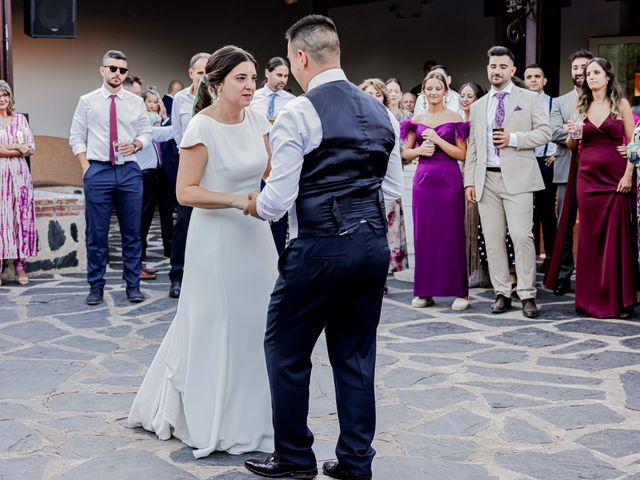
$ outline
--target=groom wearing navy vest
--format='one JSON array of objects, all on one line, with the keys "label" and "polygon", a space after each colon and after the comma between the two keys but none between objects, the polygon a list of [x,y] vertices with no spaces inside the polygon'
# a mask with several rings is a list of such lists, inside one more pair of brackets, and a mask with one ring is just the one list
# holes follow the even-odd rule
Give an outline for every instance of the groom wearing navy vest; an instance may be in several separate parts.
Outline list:
[{"label": "groom wearing navy vest", "polygon": [[245,213],[275,221],[289,211],[291,242],[279,259],[279,276],[272,294],[268,313],[265,350],[272,399],[275,451],[269,458],[248,460],[245,465],[251,472],[268,477],[312,478],[317,474],[316,459],[312,449],[313,436],[307,425],[312,350],[324,328],[334,377],[340,433],[336,449],[337,462],[325,462],[323,472],[332,478],[362,480],[372,479],[371,464],[375,452],[371,446],[375,431],[374,373],[376,350],[376,334],[390,254],[386,237],[386,220],[383,197],[390,200],[400,197],[402,190],[402,173],[396,120],[384,106],[349,82],[340,67],[340,46],[335,24],[325,16],[311,15],[296,22],[286,33],[291,71],[306,93],[286,104],[270,132],[272,171],[263,191],[252,199]]}]

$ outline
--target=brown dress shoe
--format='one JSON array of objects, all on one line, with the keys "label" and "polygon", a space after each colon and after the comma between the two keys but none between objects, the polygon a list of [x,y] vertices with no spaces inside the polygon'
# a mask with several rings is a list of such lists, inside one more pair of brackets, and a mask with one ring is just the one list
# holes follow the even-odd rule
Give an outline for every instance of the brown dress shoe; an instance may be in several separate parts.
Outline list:
[{"label": "brown dress shoe", "polygon": [[523,315],[528,318],[533,318],[537,317],[539,313],[539,309],[536,305],[534,298],[530,298],[522,301],[523,309]]},{"label": "brown dress shoe", "polygon": [[329,461],[324,463],[322,469],[324,474],[333,478],[344,480],[372,480],[372,473],[364,474],[357,474],[350,472],[342,467],[338,462]]},{"label": "brown dress shoe", "polygon": [[140,271],[140,280],[153,280],[157,279],[157,275],[155,274],[150,273],[142,269]]},{"label": "brown dress shoe", "polygon": [[507,312],[511,307],[511,299],[501,294],[497,294],[495,302],[491,305],[491,314],[499,314]]},{"label": "brown dress shoe", "polygon": [[152,267],[147,266],[146,264],[142,264],[141,266],[141,270],[145,271],[146,273],[153,274],[157,274],[158,272],[158,270]]}]

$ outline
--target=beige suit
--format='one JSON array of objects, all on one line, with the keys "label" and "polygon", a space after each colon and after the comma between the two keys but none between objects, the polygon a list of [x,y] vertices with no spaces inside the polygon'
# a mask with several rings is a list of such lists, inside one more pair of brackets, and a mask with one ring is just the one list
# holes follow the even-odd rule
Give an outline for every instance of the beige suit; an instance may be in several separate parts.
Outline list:
[{"label": "beige suit", "polygon": [[511,93],[505,97],[505,110],[504,129],[506,134],[515,134],[517,147],[507,147],[500,150],[500,172],[487,172],[487,145],[489,141],[487,112],[490,94],[486,95],[472,105],[470,117],[471,129],[468,144],[464,173],[465,187],[474,185],[484,234],[490,274],[493,286],[497,293],[510,297],[512,291],[505,240],[507,225],[515,248],[516,271],[518,278],[517,292],[521,300],[535,297],[536,292],[535,285],[536,270],[535,265],[535,251],[532,232],[533,216],[533,192],[544,189],[544,184],[533,149],[549,142],[551,138],[551,129],[548,116],[535,93],[513,86]]}]

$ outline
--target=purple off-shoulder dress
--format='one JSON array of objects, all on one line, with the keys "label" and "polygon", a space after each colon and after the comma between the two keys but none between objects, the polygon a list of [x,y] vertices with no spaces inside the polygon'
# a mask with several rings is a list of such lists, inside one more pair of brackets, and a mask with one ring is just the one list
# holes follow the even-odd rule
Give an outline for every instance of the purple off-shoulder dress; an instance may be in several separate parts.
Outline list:
[{"label": "purple off-shoulder dress", "polygon": [[[432,157],[420,157],[413,184],[413,205],[415,264],[414,296],[426,296],[466,297],[468,293],[468,283],[466,259],[465,212],[463,180],[458,162],[437,147]],[[447,122],[434,128],[439,136],[451,144],[455,144],[457,138],[467,139],[469,131],[469,122]],[[421,134],[428,126],[407,121],[401,124],[401,136],[405,138],[411,131],[416,133],[416,147],[424,141]]]}]

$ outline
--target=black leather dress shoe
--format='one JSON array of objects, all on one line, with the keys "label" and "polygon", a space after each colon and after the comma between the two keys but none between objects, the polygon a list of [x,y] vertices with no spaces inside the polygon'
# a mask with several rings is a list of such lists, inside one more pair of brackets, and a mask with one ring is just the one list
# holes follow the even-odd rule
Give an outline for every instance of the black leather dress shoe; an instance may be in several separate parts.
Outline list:
[{"label": "black leather dress shoe", "polygon": [[179,280],[172,280],[171,283],[169,293],[169,297],[174,298],[178,298],[180,297],[181,289],[181,281]]},{"label": "black leather dress shoe", "polygon": [[344,480],[368,480],[372,479],[372,474],[358,474],[352,473],[346,470],[337,462],[330,461],[324,463],[322,469],[324,474],[333,478]]},{"label": "black leather dress shoe", "polygon": [[245,467],[250,471],[258,475],[273,478],[278,478],[287,477],[297,479],[311,479],[316,477],[318,472],[316,464],[301,465],[285,461],[280,458],[278,454],[274,453],[265,459],[250,459],[244,462]]},{"label": "black leather dress shoe", "polygon": [[533,298],[529,298],[522,301],[523,309],[523,315],[528,318],[534,318],[538,316],[539,310]]},{"label": "black leather dress shoe", "polygon": [[562,296],[570,292],[570,281],[564,280],[558,280],[556,286],[553,291],[556,296]]},{"label": "black leather dress shoe", "polygon": [[103,289],[101,288],[91,288],[89,293],[87,297],[86,298],[86,304],[89,305],[98,305],[102,303],[103,301]]},{"label": "black leather dress shoe", "polygon": [[126,293],[128,300],[132,303],[138,303],[143,302],[145,298],[141,291],[140,291],[138,287],[127,287],[126,292]]},{"label": "black leather dress shoe", "polygon": [[499,314],[507,312],[511,307],[511,299],[501,294],[497,294],[495,302],[491,305],[491,314]]}]

